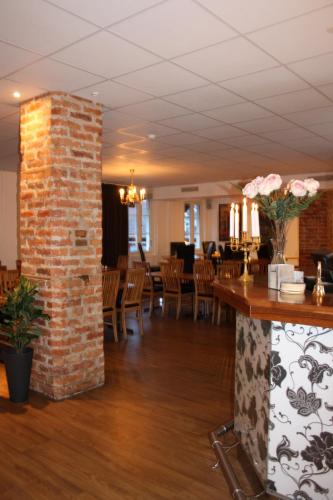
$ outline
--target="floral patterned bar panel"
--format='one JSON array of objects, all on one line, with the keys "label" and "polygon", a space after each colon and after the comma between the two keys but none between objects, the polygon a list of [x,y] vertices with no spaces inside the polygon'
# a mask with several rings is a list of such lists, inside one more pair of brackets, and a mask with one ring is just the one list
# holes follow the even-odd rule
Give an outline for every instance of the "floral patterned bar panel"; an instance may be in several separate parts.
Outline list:
[{"label": "floral patterned bar panel", "polygon": [[333,329],[278,322],[271,322],[251,319],[237,312],[236,378],[235,387],[235,430],[267,490],[278,497],[296,500],[333,500]]}]

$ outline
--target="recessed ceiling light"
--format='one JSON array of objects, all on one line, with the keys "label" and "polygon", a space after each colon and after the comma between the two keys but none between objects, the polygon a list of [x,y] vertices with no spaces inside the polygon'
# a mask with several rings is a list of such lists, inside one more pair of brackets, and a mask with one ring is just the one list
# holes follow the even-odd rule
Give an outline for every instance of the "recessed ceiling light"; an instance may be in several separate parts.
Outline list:
[{"label": "recessed ceiling light", "polygon": [[12,95],[14,96],[12,97],[19,99],[21,97],[21,93],[18,91],[14,91]]},{"label": "recessed ceiling light", "polygon": [[147,135],[148,138],[152,140],[154,140],[156,137],[156,135],[152,133],[151,133]]},{"label": "recessed ceiling light", "polygon": [[98,96],[99,94],[99,92],[98,91],[95,91],[91,92],[91,95],[94,96]]}]

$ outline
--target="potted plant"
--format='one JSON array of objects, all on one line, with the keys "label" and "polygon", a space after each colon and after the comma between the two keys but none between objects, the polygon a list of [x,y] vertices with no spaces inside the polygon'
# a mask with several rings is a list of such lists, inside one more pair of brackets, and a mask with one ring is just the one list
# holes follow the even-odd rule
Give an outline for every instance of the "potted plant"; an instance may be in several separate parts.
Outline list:
[{"label": "potted plant", "polygon": [[42,308],[36,304],[37,286],[22,276],[14,290],[6,292],[6,299],[5,303],[0,310],[1,315],[0,334],[5,337],[10,346],[3,348],[3,358],[5,365],[10,400],[14,402],[23,402],[27,400],[30,381],[31,370],[33,353],[33,349],[29,346],[32,340],[37,338],[41,335],[41,331],[36,322],[41,319],[49,320],[49,316],[43,312]]}]

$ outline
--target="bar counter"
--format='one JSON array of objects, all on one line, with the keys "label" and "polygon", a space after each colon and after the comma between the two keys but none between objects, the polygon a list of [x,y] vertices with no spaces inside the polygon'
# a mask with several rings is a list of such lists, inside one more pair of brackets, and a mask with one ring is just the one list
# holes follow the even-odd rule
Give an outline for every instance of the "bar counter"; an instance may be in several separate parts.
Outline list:
[{"label": "bar counter", "polygon": [[[244,285],[241,281],[226,280],[222,282],[214,282],[214,294],[221,301],[236,308],[235,400],[233,428],[236,435],[256,471],[264,489],[269,493],[278,497],[299,500],[324,500],[333,499],[333,295],[326,295],[321,305],[317,305],[311,294],[286,296],[275,290],[268,289],[266,283],[256,282]],[[242,492],[234,486],[234,498],[245,498]],[[219,445],[216,436],[223,434],[223,430],[212,434],[215,440],[214,447]]]}]

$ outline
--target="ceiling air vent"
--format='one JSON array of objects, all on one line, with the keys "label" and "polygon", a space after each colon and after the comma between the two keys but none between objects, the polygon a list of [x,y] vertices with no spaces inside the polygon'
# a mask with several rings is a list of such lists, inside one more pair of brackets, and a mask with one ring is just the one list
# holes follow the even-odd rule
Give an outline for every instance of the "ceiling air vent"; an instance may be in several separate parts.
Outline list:
[{"label": "ceiling air vent", "polygon": [[199,187],[197,186],[187,186],[185,187],[181,187],[181,192],[195,192],[199,191]]}]

